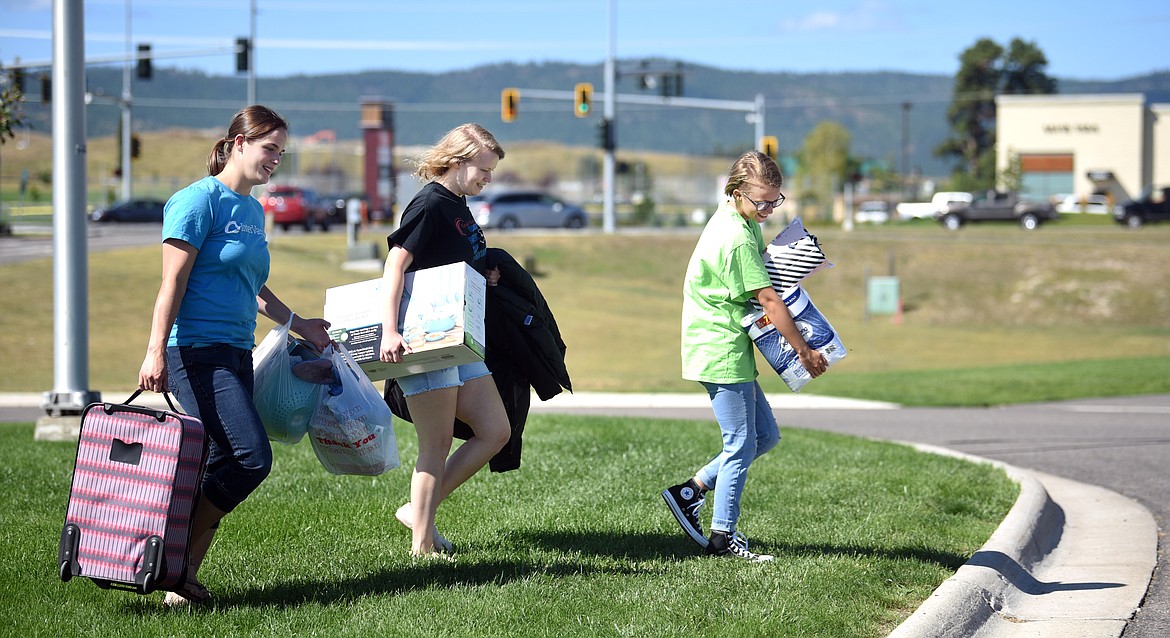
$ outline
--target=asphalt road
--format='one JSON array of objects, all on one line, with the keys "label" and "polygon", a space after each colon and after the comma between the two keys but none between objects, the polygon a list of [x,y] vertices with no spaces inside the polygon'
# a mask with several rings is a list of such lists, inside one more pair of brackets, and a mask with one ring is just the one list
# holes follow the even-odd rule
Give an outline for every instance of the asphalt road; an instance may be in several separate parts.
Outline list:
[{"label": "asphalt road", "polygon": [[[1162,536],[1170,511],[1170,395],[1097,399],[983,409],[907,408],[891,410],[784,409],[776,411],[780,426],[824,430],[878,439],[931,444],[1109,489],[1134,499],[1152,512]],[[1142,608],[1125,630],[1123,638],[1163,638],[1170,635],[1170,561],[1162,551]],[[710,409],[633,409],[579,408],[574,413],[712,419]]]},{"label": "asphalt road", "polygon": [[[88,223],[86,227],[88,251],[94,252],[126,247],[147,245],[161,241],[161,225],[146,223]],[[14,229],[14,234],[9,236],[0,236],[0,265],[12,264],[33,259],[49,257],[53,255],[54,246],[51,226],[23,226],[18,224]]]},{"label": "asphalt road", "polygon": [[[86,227],[88,251],[92,253],[128,247],[142,246],[160,243],[162,226],[158,223],[110,223],[88,223]],[[54,248],[50,226],[23,226],[18,224],[12,236],[0,236],[0,265],[17,263],[33,259],[51,257]],[[305,231],[299,227],[294,227],[287,231],[277,230],[276,234],[303,234]],[[344,232],[344,226],[336,226],[328,232]],[[320,233],[315,229],[312,233]]]}]

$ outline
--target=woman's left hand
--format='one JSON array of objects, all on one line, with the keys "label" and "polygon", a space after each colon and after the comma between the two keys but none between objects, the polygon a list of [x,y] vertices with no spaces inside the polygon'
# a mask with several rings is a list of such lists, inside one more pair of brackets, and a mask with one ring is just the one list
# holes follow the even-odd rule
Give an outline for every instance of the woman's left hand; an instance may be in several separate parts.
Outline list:
[{"label": "woman's left hand", "polygon": [[331,324],[322,318],[303,318],[295,315],[290,329],[315,346],[319,351],[323,351],[330,344],[332,340],[328,333],[327,329]]}]

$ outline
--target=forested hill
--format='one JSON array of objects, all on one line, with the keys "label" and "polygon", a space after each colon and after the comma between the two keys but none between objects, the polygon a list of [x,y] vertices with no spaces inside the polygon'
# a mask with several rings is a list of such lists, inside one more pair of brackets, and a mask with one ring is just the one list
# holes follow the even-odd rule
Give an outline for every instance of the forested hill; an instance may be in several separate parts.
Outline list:
[{"label": "forested hill", "polygon": [[[328,128],[340,139],[358,138],[359,100],[375,95],[395,103],[396,142],[401,145],[429,144],[450,127],[470,120],[484,124],[503,141],[552,140],[574,145],[595,145],[603,84],[603,65],[501,63],[441,74],[374,71],[347,74],[258,78],[256,100],[274,107],[291,120],[294,135],[308,135]],[[766,133],[777,137],[784,154],[798,150],[806,134],[822,120],[838,121],[852,133],[854,154],[900,167],[904,132],[907,136],[911,166],[929,174],[945,174],[948,169],[931,154],[948,132],[945,113],[952,96],[953,80],[950,76],[884,72],[860,73],[763,73],[726,70],[701,66],[685,66],[684,97],[751,102],[758,93],[766,97]],[[248,97],[244,76],[214,76],[156,64],[152,79],[133,81],[135,130],[178,128],[221,129]],[[741,112],[664,106],[618,105],[617,142],[623,148],[706,154],[730,154],[754,145],[754,128]],[[87,110],[87,129],[90,136],[108,135],[118,130],[119,112],[114,98],[121,94],[121,69],[94,67],[88,71],[87,85],[94,98]],[[1155,102],[1170,99],[1169,71],[1113,81],[1058,80],[1060,93],[1146,92]],[[598,95],[592,117],[574,118],[571,102],[538,99],[524,94],[524,89],[571,91],[577,82],[592,82]],[[49,110],[38,103],[39,83],[29,82],[26,112],[35,129],[48,130]],[[521,88],[519,117],[512,124],[500,121],[500,90],[508,86]],[[640,88],[637,77],[624,77],[619,81],[618,94],[655,95]]]}]

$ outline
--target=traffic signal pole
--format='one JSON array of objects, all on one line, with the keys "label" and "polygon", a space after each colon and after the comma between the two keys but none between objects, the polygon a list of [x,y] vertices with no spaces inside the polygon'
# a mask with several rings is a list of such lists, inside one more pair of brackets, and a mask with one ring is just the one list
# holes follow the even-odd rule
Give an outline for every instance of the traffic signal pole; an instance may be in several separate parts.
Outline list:
[{"label": "traffic signal pole", "polygon": [[616,140],[615,120],[616,112],[616,44],[615,24],[616,20],[615,0],[608,0],[608,51],[604,68],[604,87],[603,126],[608,126],[606,141],[604,145],[603,178],[603,233],[613,234],[616,228],[615,217],[615,184],[616,164],[615,160]]},{"label": "traffic signal pole", "polygon": [[126,60],[123,66],[123,85],[120,103],[121,115],[121,198],[126,201],[132,197],[132,90],[132,75],[131,68],[135,65],[137,58],[132,48],[131,39],[131,0],[125,0],[125,38]]}]

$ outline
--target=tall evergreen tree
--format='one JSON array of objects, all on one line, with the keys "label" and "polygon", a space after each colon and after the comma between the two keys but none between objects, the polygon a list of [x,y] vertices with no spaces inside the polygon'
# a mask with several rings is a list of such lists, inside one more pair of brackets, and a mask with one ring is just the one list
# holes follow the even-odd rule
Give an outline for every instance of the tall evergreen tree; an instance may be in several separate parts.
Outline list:
[{"label": "tall evergreen tree", "polygon": [[979,190],[994,187],[996,182],[995,159],[995,96],[999,94],[1050,94],[1056,92],[1056,81],[1045,73],[1047,61],[1043,53],[1034,43],[1015,38],[1006,49],[989,38],[982,38],[960,55],[961,67],[955,78],[952,102],[946,114],[951,130],[950,136],[935,149],[936,157],[956,159],[956,165],[952,177],[952,187],[961,190]]},{"label": "tall evergreen tree", "polygon": [[1047,58],[1034,42],[1028,42],[1015,37],[1009,45],[1003,69],[1003,79],[1002,94],[1053,94],[1057,92],[1057,81],[1046,74]]}]

